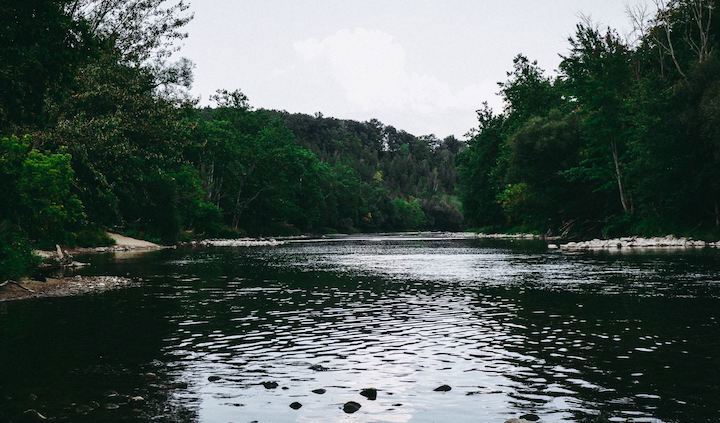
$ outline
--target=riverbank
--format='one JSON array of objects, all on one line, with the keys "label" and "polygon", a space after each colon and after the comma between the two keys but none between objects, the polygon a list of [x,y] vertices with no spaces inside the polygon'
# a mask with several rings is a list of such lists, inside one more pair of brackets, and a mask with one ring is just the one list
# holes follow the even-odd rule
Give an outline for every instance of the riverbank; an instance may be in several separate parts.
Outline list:
[{"label": "riverbank", "polygon": [[558,245],[552,243],[549,248],[570,251],[595,250],[631,250],[654,249],[691,249],[714,248],[720,248],[720,241],[716,242],[709,242],[680,237],[670,235],[665,237],[655,237],[651,238],[637,237],[626,237],[603,240],[597,239],[579,242],[571,242]]},{"label": "riverbank", "polygon": [[[17,281],[0,281],[0,302],[9,301],[51,297],[64,297],[96,293],[129,287],[134,284],[130,279],[112,276],[79,276],[47,278],[40,276],[34,278],[23,278]],[[42,259],[41,268],[76,268],[88,265],[75,260],[75,256],[86,254],[122,252],[143,252],[164,249],[173,247],[160,245],[146,241],[108,232],[107,235],[115,242],[112,246],[85,248],[73,248],[65,250],[58,246],[55,251],[43,250],[35,250],[34,253]]]},{"label": "riverbank", "polygon": [[64,297],[104,292],[129,287],[133,285],[133,281],[127,278],[112,276],[75,276],[73,277],[47,278],[45,281],[33,280],[25,278],[17,282],[11,282],[5,285],[0,288],[0,302],[40,298],[55,297]]},{"label": "riverbank", "polygon": [[129,237],[115,233],[107,232],[108,237],[114,241],[114,245],[99,247],[81,247],[58,250],[35,250],[34,253],[45,260],[62,260],[61,253],[73,255],[99,253],[134,251],[149,251],[170,248],[174,248],[171,246],[164,246],[147,241]]}]

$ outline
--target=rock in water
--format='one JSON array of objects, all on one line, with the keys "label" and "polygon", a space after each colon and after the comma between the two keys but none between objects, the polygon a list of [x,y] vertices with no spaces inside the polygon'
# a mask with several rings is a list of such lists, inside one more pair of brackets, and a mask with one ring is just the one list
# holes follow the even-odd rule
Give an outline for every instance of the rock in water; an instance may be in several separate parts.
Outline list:
[{"label": "rock in water", "polygon": [[534,414],[526,414],[519,417],[521,418],[519,419],[528,421],[533,422],[540,420],[540,417]]},{"label": "rock in water", "polygon": [[360,395],[361,395],[369,400],[375,400],[377,397],[377,389],[373,388],[367,388],[362,390],[361,389]]},{"label": "rock in water", "polygon": [[208,376],[208,381],[213,382],[219,381],[222,378],[218,376],[210,376],[209,378]]},{"label": "rock in water", "polygon": [[451,390],[452,388],[448,385],[443,385],[434,389],[434,391],[439,392],[447,392]]},{"label": "rock in water", "polygon": [[328,371],[329,369],[319,364],[314,364],[316,365],[312,365],[308,368],[311,370],[318,371]]},{"label": "rock in water", "polygon": [[158,379],[158,376],[154,373],[149,372],[144,374],[144,376],[146,380],[150,381],[154,381]]},{"label": "rock in water", "polygon": [[506,423],[531,423],[527,420],[514,418],[506,421],[504,422]]},{"label": "rock in water", "polygon": [[181,381],[179,382],[171,383],[170,388],[175,389],[188,389],[189,385],[187,382]]},{"label": "rock in water", "polygon": [[320,389],[315,389],[310,392],[312,392],[316,394],[325,394],[326,392],[326,390],[322,388],[318,388]]},{"label": "rock in water", "polygon": [[278,383],[274,382],[267,381],[262,383],[262,385],[267,389],[275,389],[278,387]]},{"label": "rock in water", "polygon": [[297,410],[301,408],[302,406],[303,405],[298,402],[294,402],[290,404],[290,408]]},{"label": "rock in water", "polygon": [[343,409],[344,412],[350,414],[357,412],[361,407],[362,406],[358,403],[353,401],[351,401],[344,404]]}]

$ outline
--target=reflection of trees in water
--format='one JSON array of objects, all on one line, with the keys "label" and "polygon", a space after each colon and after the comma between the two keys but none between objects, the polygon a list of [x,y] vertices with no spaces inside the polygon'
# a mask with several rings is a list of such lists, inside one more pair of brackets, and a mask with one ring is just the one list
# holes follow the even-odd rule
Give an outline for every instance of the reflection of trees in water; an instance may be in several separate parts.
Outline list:
[{"label": "reflection of trees in water", "polygon": [[[92,296],[19,302],[0,305],[0,401],[0,421],[17,421],[25,410],[34,409],[49,418],[62,422],[147,421],[152,417],[162,416],[159,421],[193,421],[195,413],[192,409],[176,403],[172,399],[176,382],[163,364],[163,341],[173,330],[164,317],[177,312],[178,302],[171,299],[145,297],[144,287]],[[101,263],[90,271],[113,273],[113,264],[106,258],[97,258]],[[133,277],[143,274],[142,262],[121,270]],[[145,401],[130,405],[129,397],[141,396]],[[156,373],[158,380],[149,380],[143,375],[148,372]]]}]

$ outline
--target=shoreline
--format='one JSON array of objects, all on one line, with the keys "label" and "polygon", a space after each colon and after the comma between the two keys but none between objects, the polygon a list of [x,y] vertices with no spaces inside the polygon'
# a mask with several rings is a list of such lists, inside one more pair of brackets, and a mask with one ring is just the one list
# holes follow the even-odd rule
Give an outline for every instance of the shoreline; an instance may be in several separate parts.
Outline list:
[{"label": "shoreline", "polygon": [[40,281],[27,278],[22,279],[4,286],[0,290],[0,302],[18,301],[32,299],[66,297],[100,293],[135,286],[137,283],[128,278],[113,276],[67,276],[69,277],[51,278],[47,278],[46,281]]},{"label": "shoreline", "polygon": [[[133,286],[137,283],[131,279],[114,276],[78,276],[46,277],[40,277],[41,280],[25,277],[17,281],[0,281],[0,302],[15,301],[55,297],[65,297],[99,293]],[[140,253],[172,248],[174,246],[165,246],[108,232],[108,236],[115,241],[115,245],[102,247],[87,247],[73,248],[65,250],[58,246],[55,251],[43,250],[34,250],[33,252],[42,259],[41,269],[63,268],[68,269],[84,267],[89,264],[73,260],[75,255],[132,252]]]},{"label": "shoreline", "polygon": [[691,238],[679,237],[673,235],[669,235],[664,237],[653,237],[649,238],[641,237],[625,237],[609,239],[598,239],[560,244],[550,244],[548,248],[564,251],[602,251],[625,250],[635,251],[650,250],[677,250],[700,249],[720,249],[720,241],[716,242],[710,242],[695,240]]},{"label": "shoreline", "polygon": [[125,236],[107,231],[107,235],[116,243],[114,245],[98,247],[78,247],[67,249],[62,249],[58,246],[56,250],[34,250],[33,252],[45,261],[54,261],[58,263],[65,263],[65,267],[81,267],[85,263],[72,262],[72,256],[77,255],[102,253],[125,252],[131,251],[135,252],[150,251],[175,248],[175,246],[165,246],[146,241]]}]

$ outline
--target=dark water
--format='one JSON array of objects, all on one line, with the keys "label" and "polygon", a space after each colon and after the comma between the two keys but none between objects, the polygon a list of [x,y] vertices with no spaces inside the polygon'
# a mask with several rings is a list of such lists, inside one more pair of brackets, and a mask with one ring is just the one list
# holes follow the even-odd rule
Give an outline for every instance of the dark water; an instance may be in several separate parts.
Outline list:
[{"label": "dark water", "polygon": [[[542,243],[382,238],[294,244],[272,247],[161,251],[142,255],[93,257],[94,266],[81,273],[127,275],[142,281],[142,286],[98,295],[0,304],[0,421],[17,421],[22,412],[31,407],[60,422],[140,421],[261,422],[499,422],[531,412],[544,421],[720,422],[720,251],[629,254],[591,254],[569,255],[546,251]],[[347,416],[340,407],[350,399],[363,405],[359,412]],[[377,400],[368,401],[357,393],[368,386],[379,389]],[[450,393],[433,392],[442,383],[452,386]],[[277,381],[278,389],[265,389],[260,382]],[[142,396],[145,401],[130,404],[127,396]],[[296,400],[304,406],[295,412],[288,405]],[[321,395],[310,392],[318,387],[328,391]],[[310,369],[318,364],[327,371]]]}]

